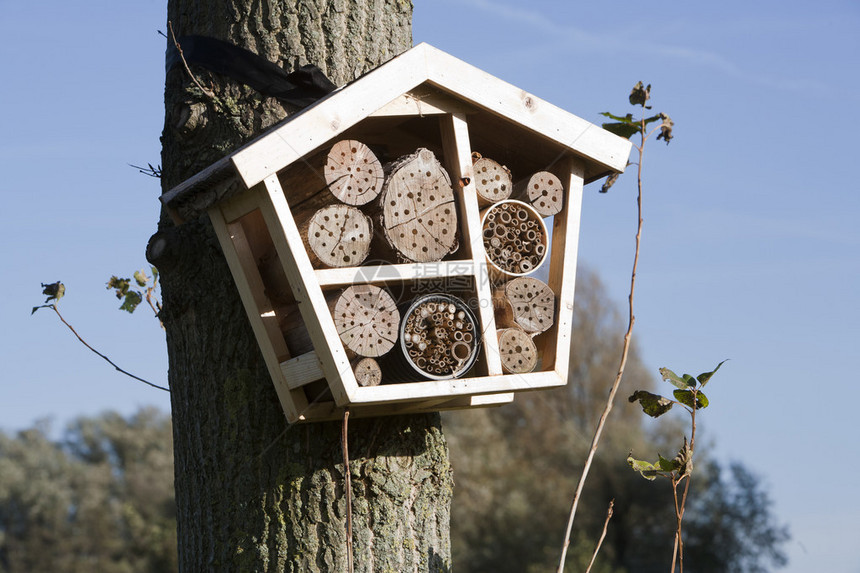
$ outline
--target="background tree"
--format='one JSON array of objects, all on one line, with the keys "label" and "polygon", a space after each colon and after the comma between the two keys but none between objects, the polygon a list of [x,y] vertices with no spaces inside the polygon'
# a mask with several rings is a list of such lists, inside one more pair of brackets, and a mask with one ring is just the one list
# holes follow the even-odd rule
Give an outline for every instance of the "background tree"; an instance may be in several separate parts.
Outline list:
[{"label": "background tree", "polygon": [[[617,310],[607,301],[604,288],[594,273],[578,272],[570,385],[555,390],[521,394],[513,404],[498,409],[458,412],[444,415],[457,485],[452,512],[453,557],[460,571],[511,573],[549,571],[557,557],[557,534],[567,515],[568,496],[579,472],[578,462],[589,448],[593,423],[603,408],[607,390],[605,383],[616,371],[618,332],[624,328]],[[609,500],[615,499],[614,514],[594,572],[663,572],[669,569],[674,528],[672,491],[659,491],[629,468],[626,459],[629,450],[675,452],[683,418],[648,425],[638,406],[621,400],[610,420],[582,499],[577,526],[568,555],[566,571],[585,571],[604,521]],[[727,477],[715,460],[701,461],[691,495],[685,544],[687,570],[698,572],[750,572],[784,564],[783,544],[788,538],[786,529],[774,523],[766,493],[751,473],[735,463]],[[655,385],[633,346],[625,374],[631,387],[648,388]]]},{"label": "background tree", "polygon": [[[176,455],[176,490],[180,568],[186,570],[346,571],[345,512],[339,424],[314,424],[288,428],[218,243],[205,216],[176,228],[163,216],[160,227],[169,247],[154,263],[162,273],[163,319],[167,335]],[[354,499],[353,515],[356,570],[445,570],[449,564],[449,508],[452,485],[447,450],[437,414],[353,422],[349,427]],[[403,0],[357,0],[215,1],[168,0],[168,17],[177,36],[197,34],[224,40],[250,50],[289,70],[308,63],[318,66],[339,86],[411,47],[411,2]],[[170,189],[295,111],[224,77],[191,66],[205,93],[179,65],[166,76],[162,190]]]},{"label": "background tree", "polygon": [[12,436],[0,434],[0,572],[77,572],[134,573],[175,571],[177,566],[175,509],[173,489],[173,453],[170,417],[151,409],[144,409],[128,419],[113,413],[94,418],[81,418],[69,427],[60,441],[50,441],[48,424],[41,424]]}]

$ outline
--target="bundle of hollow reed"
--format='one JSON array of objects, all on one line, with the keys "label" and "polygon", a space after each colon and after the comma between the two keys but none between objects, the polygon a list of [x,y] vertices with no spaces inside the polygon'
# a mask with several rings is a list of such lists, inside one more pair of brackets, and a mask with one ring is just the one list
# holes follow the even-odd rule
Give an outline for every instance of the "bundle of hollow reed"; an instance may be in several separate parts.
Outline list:
[{"label": "bundle of hollow reed", "polygon": [[477,330],[473,316],[459,300],[449,296],[423,297],[408,312],[404,320],[402,344],[406,352],[408,360],[419,370],[434,378],[455,377],[464,373],[474,361],[477,350]]},{"label": "bundle of hollow reed", "polygon": [[500,202],[487,209],[484,214],[482,227],[484,247],[489,261],[503,271],[512,275],[522,275],[532,272],[538,268],[546,255],[547,241],[546,229],[538,213],[530,206],[518,201],[509,200]]}]

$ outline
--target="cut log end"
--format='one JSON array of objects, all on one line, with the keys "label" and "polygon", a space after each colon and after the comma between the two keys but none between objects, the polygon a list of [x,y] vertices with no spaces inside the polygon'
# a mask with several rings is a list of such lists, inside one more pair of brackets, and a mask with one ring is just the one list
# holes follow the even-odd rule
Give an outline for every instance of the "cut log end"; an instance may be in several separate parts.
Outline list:
[{"label": "cut log end", "polygon": [[506,167],[491,159],[484,157],[480,157],[473,163],[473,172],[476,191],[480,206],[486,206],[509,198],[513,190],[511,173]]},{"label": "cut log end", "polygon": [[394,301],[388,292],[374,285],[357,285],[346,288],[335,301],[333,315],[335,326],[346,349],[358,356],[371,357],[379,357],[391,350],[396,342],[400,316]]},{"label": "cut log end", "polygon": [[328,267],[350,267],[360,265],[368,256],[373,235],[371,220],[358,209],[347,205],[330,205],[319,210],[310,218],[305,235],[310,251],[317,258],[312,263],[320,263]]},{"label": "cut log end", "polygon": [[457,216],[450,178],[432,152],[426,149],[419,149],[416,153],[398,160],[391,169],[383,190],[381,200],[383,229],[385,237],[392,248],[406,260],[420,263],[438,261],[457,248]]},{"label": "cut log end", "polygon": [[376,359],[368,357],[352,360],[352,365],[355,377],[357,382],[360,387],[366,387],[377,386],[381,383],[382,377],[382,371]]},{"label": "cut log end", "polygon": [[353,140],[343,140],[336,143],[331,149],[328,155],[324,170],[325,178],[331,193],[341,201],[350,205],[364,205],[376,198],[381,193],[384,177],[384,172],[381,164],[372,151],[363,143]]},{"label": "cut log end", "polygon": [[547,171],[539,171],[531,176],[527,182],[517,183],[515,193],[516,197],[522,200],[527,200],[542,217],[549,217],[560,212],[564,203],[564,188],[559,178]]},{"label": "cut log end", "polygon": [[529,277],[519,277],[506,283],[494,292],[494,303],[497,325],[504,327],[518,326],[528,333],[535,334],[548,330],[554,324],[555,296],[549,285],[540,280]]},{"label": "cut log end", "polygon": [[498,330],[499,348],[503,371],[510,374],[520,374],[532,372],[537,364],[537,349],[531,337],[521,329],[516,327]]}]

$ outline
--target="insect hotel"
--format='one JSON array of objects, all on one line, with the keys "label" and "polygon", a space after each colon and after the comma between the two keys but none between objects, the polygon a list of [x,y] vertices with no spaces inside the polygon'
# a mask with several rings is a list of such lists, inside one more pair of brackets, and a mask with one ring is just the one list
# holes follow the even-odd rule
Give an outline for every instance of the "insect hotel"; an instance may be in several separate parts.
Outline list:
[{"label": "insect hotel", "polygon": [[205,208],[217,234],[287,419],[292,423],[340,418],[347,406],[354,417],[493,406],[511,402],[516,392],[561,386],[567,383],[581,199],[584,184],[625,169],[631,143],[428,45],[422,43],[298,113],[160,197],[177,221],[198,216]]}]

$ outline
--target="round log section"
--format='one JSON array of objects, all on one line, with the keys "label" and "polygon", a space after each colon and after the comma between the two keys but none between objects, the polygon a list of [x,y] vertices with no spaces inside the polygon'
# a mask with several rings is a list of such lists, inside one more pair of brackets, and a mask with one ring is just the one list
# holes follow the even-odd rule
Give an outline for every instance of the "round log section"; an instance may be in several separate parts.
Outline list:
[{"label": "round log section", "polygon": [[383,187],[381,199],[383,232],[388,243],[405,261],[421,263],[437,261],[457,249],[457,217],[450,177],[430,150],[421,148],[411,155],[403,157],[389,167],[389,174]]},{"label": "round log section", "polygon": [[501,328],[518,327],[533,336],[550,328],[554,324],[555,296],[551,288],[541,280],[530,277],[517,277],[494,290],[493,299],[497,326]]},{"label": "round log section", "polygon": [[508,168],[489,158],[483,157],[475,153],[472,158],[478,157],[473,163],[473,173],[476,192],[480,206],[488,206],[499,201],[508,199],[513,191],[511,173]]},{"label": "round log section", "polygon": [[521,329],[516,327],[498,330],[499,348],[503,372],[510,374],[522,374],[532,372],[537,364],[537,349],[531,337]]},{"label": "round log section", "polygon": [[458,298],[447,295],[435,294],[421,297],[413,302],[405,314],[400,329],[401,338],[400,346],[409,366],[423,378],[439,380],[459,377],[466,373],[474,363],[477,357],[479,348],[479,329],[475,318],[465,302]]},{"label": "round log section", "polygon": [[397,330],[400,320],[400,314],[392,297],[382,288],[372,285],[356,285],[347,288],[336,299],[333,311],[333,319],[340,338],[348,352],[364,357],[380,357],[392,349],[397,339]]},{"label": "round log section", "polygon": [[312,264],[316,267],[350,267],[360,265],[368,256],[373,235],[371,219],[358,209],[348,205],[337,204],[328,206],[316,211],[309,221],[303,235],[307,243]]},{"label": "round log section", "polygon": [[549,217],[560,212],[564,203],[564,188],[558,177],[548,171],[538,171],[527,180],[519,182],[515,185],[513,196],[520,200],[529,202],[542,217]]},{"label": "round log section", "polygon": [[368,357],[364,357],[359,359],[355,359],[351,362],[356,380],[360,387],[378,386],[381,382],[382,378],[382,371],[376,359]]},{"label": "round log section", "polygon": [[343,140],[336,143],[329,152],[324,169],[325,179],[332,194],[344,203],[357,206],[364,205],[377,198],[382,188],[384,177],[383,167],[373,152],[363,143],[353,140]]},{"label": "round log section", "polygon": [[543,219],[531,206],[517,200],[507,200],[497,203],[484,211],[482,217],[483,244],[486,252],[491,276],[498,281],[508,278],[527,275],[538,269],[547,255],[548,235]]}]

